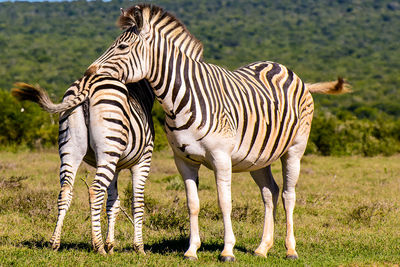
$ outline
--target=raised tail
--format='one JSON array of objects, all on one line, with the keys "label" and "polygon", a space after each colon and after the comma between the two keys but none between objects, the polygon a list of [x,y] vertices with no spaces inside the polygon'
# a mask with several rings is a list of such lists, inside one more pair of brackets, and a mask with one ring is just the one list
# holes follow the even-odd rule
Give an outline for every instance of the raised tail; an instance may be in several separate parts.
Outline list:
[{"label": "raised tail", "polygon": [[[17,83],[14,85],[18,88],[12,88],[11,94],[16,98],[21,101],[26,100],[31,101],[36,103],[44,110],[50,113],[58,113],[63,112],[72,108],[80,104],[85,100],[88,95],[88,90],[83,90],[78,93],[75,97],[71,98],[64,99],[64,101],[58,104],[54,104],[51,100],[47,93],[45,89],[44,89],[39,86],[35,86],[25,83]],[[71,89],[72,85],[67,92]]]},{"label": "raised tail", "polygon": [[352,91],[350,86],[343,78],[339,77],[337,81],[325,82],[315,83],[311,84],[306,82],[306,86],[311,93],[330,94],[334,95],[347,93]]}]

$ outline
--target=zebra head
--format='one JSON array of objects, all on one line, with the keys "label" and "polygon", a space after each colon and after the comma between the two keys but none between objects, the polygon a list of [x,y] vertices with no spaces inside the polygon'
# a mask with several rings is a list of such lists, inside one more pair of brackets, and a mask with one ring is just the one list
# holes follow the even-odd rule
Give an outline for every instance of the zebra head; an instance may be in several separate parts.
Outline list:
[{"label": "zebra head", "polygon": [[111,76],[125,83],[136,82],[146,77],[149,71],[149,47],[146,36],[146,25],[143,25],[143,15],[139,6],[134,6],[125,11],[121,7],[121,14],[118,22],[121,28],[125,30],[101,56],[89,66],[84,75],[101,74]]}]

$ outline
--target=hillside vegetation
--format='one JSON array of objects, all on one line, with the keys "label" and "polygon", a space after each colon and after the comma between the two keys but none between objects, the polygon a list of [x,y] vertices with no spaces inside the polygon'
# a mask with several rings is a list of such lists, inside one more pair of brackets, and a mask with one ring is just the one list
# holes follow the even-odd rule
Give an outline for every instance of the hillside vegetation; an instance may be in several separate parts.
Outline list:
[{"label": "hillside vegetation", "polygon": [[[304,1],[218,0],[214,1],[196,0],[162,0],[154,2],[175,14],[204,45],[204,60],[233,69],[254,61],[269,60],[281,63],[292,69],[306,82],[328,81],[342,75],[353,85],[353,93],[339,97],[315,96],[317,110],[315,128],[320,129],[326,123],[333,122],[333,136],[345,134],[355,137],[345,141],[341,135],[340,144],[361,139],[363,148],[349,148],[341,145],[327,144],[332,140],[321,140],[323,133],[313,130],[309,151],[325,154],[391,154],[400,151],[399,123],[400,113],[400,45],[400,3],[396,1],[348,1],[310,0]],[[0,2],[0,87],[6,95],[15,81],[37,83],[49,90],[55,100],[59,100],[68,85],[81,76],[88,65],[104,51],[121,31],[114,25],[121,7],[128,7],[135,2],[117,1],[106,2],[96,1],[75,1],[54,3]],[[1,120],[10,116],[3,109],[0,113],[0,146],[9,143],[26,143],[31,148],[38,138],[29,139],[23,136],[19,139],[6,135],[12,127],[20,127],[11,123],[6,126]],[[51,121],[36,108],[32,107],[32,113],[44,120]],[[160,123],[163,119],[160,107],[156,105],[155,116]],[[41,125],[20,126],[36,131]],[[356,124],[356,133],[350,126]],[[373,151],[365,152],[371,146]],[[14,111],[15,116],[22,115]]]}]

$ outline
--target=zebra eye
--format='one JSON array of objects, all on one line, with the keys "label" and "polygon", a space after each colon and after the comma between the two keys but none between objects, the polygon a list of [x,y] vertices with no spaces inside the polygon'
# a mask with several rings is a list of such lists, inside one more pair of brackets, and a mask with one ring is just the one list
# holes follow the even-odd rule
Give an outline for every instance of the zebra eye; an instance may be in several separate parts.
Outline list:
[{"label": "zebra eye", "polygon": [[120,43],[122,44],[119,44],[117,48],[121,50],[126,49],[124,48],[128,48],[129,45],[125,43]]}]

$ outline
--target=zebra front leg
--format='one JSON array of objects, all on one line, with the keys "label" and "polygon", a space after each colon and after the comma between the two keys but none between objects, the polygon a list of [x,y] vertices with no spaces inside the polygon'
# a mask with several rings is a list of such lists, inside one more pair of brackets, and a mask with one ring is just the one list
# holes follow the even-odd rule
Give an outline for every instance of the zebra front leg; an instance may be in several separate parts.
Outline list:
[{"label": "zebra front leg", "polygon": [[286,234],[285,245],[287,250],[286,257],[289,259],[297,259],[298,255],[295,249],[296,244],[294,234],[293,212],[294,210],[296,200],[295,187],[297,183],[299,177],[300,171],[300,160],[304,153],[307,142],[307,138],[296,137],[293,144],[281,159],[282,164],[283,182],[283,187],[282,198],[286,215]]},{"label": "zebra front leg", "polygon": [[260,189],[262,198],[263,199],[265,211],[263,232],[262,237],[261,243],[255,251],[255,254],[259,256],[266,257],[269,249],[273,246],[274,226],[274,221],[279,193],[279,188],[274,179],[271,170],[270,166],[266,167],[266,168],[251,172],[252,177]]},{"label": "zebra front leg", "polygon": [[185,186],[187,201],[187,205],[189,214],[190,226],[190,234],[189,247],[183,256],[187,259],[194,260],[198,259],[197,255],[197,251],[200,247],[201,243],[199,232],[198,217],[200,209],[200,206],[197,189],[198,179],[198,172],[200,165],[196,164],[189,163],[175,155],[175,162],[178,170],[183,178]]},{"label": "zebra front leg", "polygon": [[107,200],[106,209],[108,220],[108,229],[106,241],[106,249],[109,254],[113,254],[113,252],[115,244],[115,224],[117,216],[120,210],[120,201],[118,193],[118,189],[117,185],[118,179],[118,172],[117,172],[114,177],[114,178],[107,189]]},{"label": "zebra front leg", "polygon": [[134,222],[134,237],[133,246],[136,252],[145,255],[143,239],[142,234],[143,223],[144,207],[144,189],[147,178],[150,170],[151,156],[151,150],[150,153],[146,153],[142,158],[141,162],[140,162],[131,168],[132,180],[132,190],[133,194],[132,199],[132,211]]},{"label": "zebra front leg", "polygon": [[109,162],[98,166],[97,169],[96,175],[92,184],[89,189],[89,200],[91,209],[92,231],[92,243],[94,250],[99,252],[100,254],[104,255],[106,254],[102,237],[101,228],[101,223],[100,219],[102,207],[104,202],[105,191],[109,186],[112,180],[115,175],[115,171],[116,163],[112,163]]},{"label": "zebra front leg", "polygon": [[231,167],[232,165],[230,156],[225,153],[215,153],[213,156],[213,165],[217,187],[218,199],[219,206],[221,210],[223,218],[224,230],[224,248],[221,253],[220,260],[226,262],[230,262],[235,261],[235,257],[233,253],[233,248],[235,244],[235,237],[233,231],[231,219],[232,204],[231,197],[231,180],[232,172]]}]

